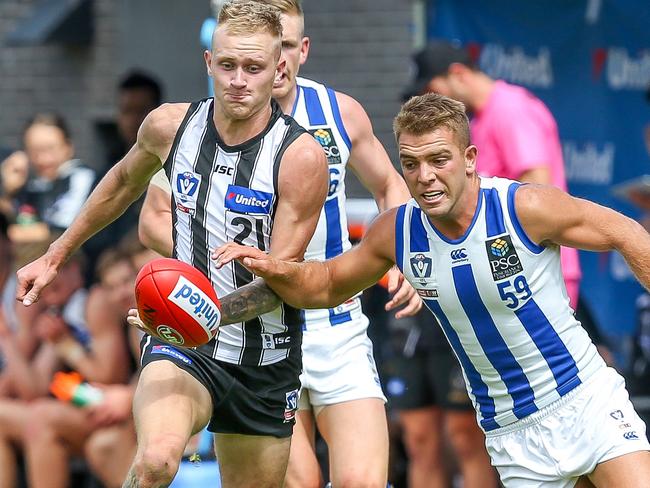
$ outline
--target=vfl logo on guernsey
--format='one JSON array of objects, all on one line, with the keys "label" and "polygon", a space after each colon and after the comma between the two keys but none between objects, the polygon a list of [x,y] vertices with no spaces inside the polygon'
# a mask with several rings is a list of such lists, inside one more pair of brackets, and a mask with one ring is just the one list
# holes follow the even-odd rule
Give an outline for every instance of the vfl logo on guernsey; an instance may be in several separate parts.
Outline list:
[{"label": "vfl logo on guernsey", "polygon": [[298,389],[285,393],[285,399],[286,403],[283,418],[284,416],[283,422],[288,423],[292,421],[295,417],[295,413],[298,407]]},{"label": "vfl logo on guernsey", "polygon": [[410,258],[410,262],[411,268],[415,278],[421,280],[425,280],[431,277],[432,271],[432,260],[428,257],[421,253],[420,253]]},{"label": "vfl logo on guernsey", "polygon": [[273,196],[271,193],[260,191],[252,190],[248,188],[233,185],[229,185],[226,193],[225,202],[225,207],[235,212],[250,214],[270,214],[271,204]]},{"label": "vfl logo on guernsey", "polygon": [[486,248],[491,269],[494,281],[498,281],[507,278],[520,272],[524,269],[513,245],[509,234],[504,236],[486,241]]},{"label": "vfl logo on guernsey", "polygon": [[216,304],[200,289],[188,280],[180,275],[177,284],[167,298],[186,312],[198,322],[205,330],[209,337],[213,337],[216,333],[217,328],[220,322],[220,312]]},{"label": "vfl logo on guernsey", "polygon": [[341,162],[340,151],[336,143],[331,128],[320,128],[313,130],[309,130],[312,135],[323,148],[329,164],[340,164]]},{"label": "vfl logo on guernsey", "polygon": [[176,187],[177,209],[183,212],[193,214],[196,209],[196,202],[198,191],[201,181],[201,175],[191,172],[185,172],[177,175],[176,182]]}]

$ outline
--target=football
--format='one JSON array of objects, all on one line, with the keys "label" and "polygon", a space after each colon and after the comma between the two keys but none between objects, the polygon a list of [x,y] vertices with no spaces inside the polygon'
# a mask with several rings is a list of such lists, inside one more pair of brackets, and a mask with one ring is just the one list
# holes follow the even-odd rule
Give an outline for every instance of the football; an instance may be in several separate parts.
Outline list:
[{"label": "football", "polygon": [[160,258],[147,263],[137,275],[135,286],[136,303],[140,318],[151,332],[155,332],[158,338],[172,345],[187,347],[197,347],[210,341],[216,334],[221,317],[219,300],[208,278],[198,270],[187,263],[172,258]]}]

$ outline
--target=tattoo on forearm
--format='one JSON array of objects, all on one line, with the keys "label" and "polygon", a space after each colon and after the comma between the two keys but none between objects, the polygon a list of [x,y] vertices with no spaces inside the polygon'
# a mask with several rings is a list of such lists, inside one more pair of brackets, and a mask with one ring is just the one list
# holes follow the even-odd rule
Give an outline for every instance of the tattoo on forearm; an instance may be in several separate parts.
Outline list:
[{"label": "tattoo on forearm", "polygon": [[246,321],[277,308],[281,302],[279,298],[266,284],[260,277],[250,283],[234,291],[220,300],[222,317],[221,324],[224,325]]}]

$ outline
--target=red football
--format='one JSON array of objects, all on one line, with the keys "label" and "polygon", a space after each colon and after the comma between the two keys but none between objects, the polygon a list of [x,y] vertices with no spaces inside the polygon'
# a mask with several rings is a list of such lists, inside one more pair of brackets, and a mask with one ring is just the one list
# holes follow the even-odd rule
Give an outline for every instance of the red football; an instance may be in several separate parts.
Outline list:
[{"label": "red football", "polygon": [[140,318],[151,331],[155,331],[158,338],[173,345],[188,347],[195,347],[206,343],[215,336],[221,317],[219,300],[208,278],[198,270],[190,265],[175,259],[161,258],[147,263],[137,275],[135,287],[136,302]]}]

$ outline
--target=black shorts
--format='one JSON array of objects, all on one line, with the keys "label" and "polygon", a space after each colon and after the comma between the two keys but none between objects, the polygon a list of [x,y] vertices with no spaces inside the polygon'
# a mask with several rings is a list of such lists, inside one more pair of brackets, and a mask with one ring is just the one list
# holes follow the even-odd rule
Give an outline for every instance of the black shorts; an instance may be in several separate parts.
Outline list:
[{"label": "black shorts", "polygon": [[461,411],[473,410],[473,406],[467,392],[460,365],[451,350],[435,349],[430,351],[417,352],[411,357],[397,356],[391,359],[387,374],[386,390],[389,401],[389,406],[398,410],[407,410],[435,406],[445,409]]},{"label": "black shorts", "polygon": [[208,430],[215,433],[273,436],[281,438],[291,436],[295,422],[295,413],[297,409],[298,391],[300,387],[301,357],[299,351],[276,363],[264,366],[247,366],[232,364],[214,359],[203,350],[212,350],[212,346],[194,349],[173,346],[147,335],[141,340],[142,356],[142,367],[154,361],[163,360],[169,361],[190,374],[206,387],[212,398],[213,411]]}]

